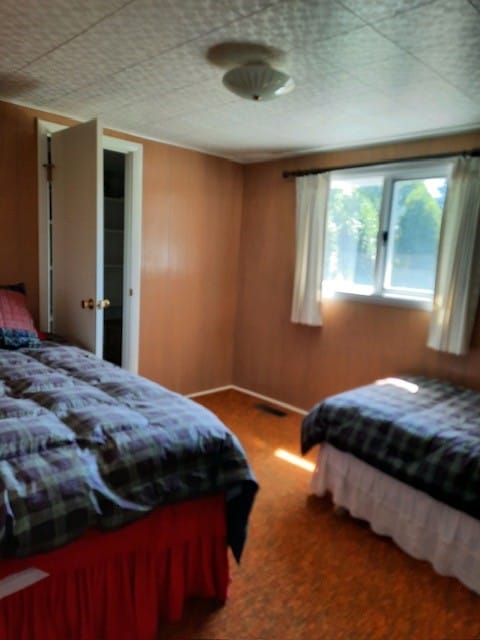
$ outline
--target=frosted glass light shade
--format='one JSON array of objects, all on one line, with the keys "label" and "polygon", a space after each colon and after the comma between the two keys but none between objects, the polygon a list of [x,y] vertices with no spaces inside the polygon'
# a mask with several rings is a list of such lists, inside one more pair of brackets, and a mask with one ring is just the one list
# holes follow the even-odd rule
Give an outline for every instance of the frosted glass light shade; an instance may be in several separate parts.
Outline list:
[{"label": "frosted glass light shade", "polygon": [[265,63],[249,63],[229,70],[223,77],[223,83],[230,91],[243,98],[258,101],[270,100],[274,98],[287,93],[294,88],[294,83],[288,74],[273,68]]}]

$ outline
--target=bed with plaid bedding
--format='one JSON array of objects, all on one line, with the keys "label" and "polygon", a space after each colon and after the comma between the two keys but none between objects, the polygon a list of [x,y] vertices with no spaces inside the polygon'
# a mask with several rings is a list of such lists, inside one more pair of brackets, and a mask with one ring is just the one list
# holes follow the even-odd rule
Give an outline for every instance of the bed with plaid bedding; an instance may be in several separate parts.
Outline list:
[{"label": "bed with plaid bedding", "polygon": [[444,381],[417,376],[407,376],[400,379],[387,379],[330,397],[314,407],[303,420],[301,435],[301,451],[305,453],[318,443],[327,442],[341,450],[350,453],[379,470],[443,502],[480,520],[480,393]]},{"label": "bed with plaid bedding", "polygon": [[0,549],[1,555],[20,556],[51,550],[78,537],[91,527],[112,529],[137,519],[157,506],[217,493],[225,493],[229,544],[238,559],[245,539],[247,519],[258,487],[239,441],[211,412],[192,401],[149,380],[130,373],[74,346],[45,342],[41,347],[14,351],[0,349]]}]

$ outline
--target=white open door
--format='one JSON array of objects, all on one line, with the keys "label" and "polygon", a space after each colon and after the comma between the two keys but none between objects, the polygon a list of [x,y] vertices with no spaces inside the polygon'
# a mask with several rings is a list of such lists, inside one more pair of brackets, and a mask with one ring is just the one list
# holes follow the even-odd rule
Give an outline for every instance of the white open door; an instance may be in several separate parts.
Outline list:
[{"label": "white open door", "polygon": [[90,122],[65,129],[51,135],[51,153],[53,168],[52,195],[52,253],[53,261],[52,288],[53,332],[64,337],[102,357],[103,349],[103,153],[102,130],[95,119]]}]

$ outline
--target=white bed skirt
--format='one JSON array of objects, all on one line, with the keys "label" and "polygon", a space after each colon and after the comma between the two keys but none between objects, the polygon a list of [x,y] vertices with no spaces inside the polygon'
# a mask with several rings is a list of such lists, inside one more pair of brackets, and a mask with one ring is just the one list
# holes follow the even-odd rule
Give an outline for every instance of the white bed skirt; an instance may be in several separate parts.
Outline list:
[{"label": "white bed skirt", "polygon": [[367,520],[374,532],[391,537],[401,548],[413,557],[430,562],[439,574],[455,577],[472,590],[480,594],[480,521],[434,499],[422,492],[410,487],[362,462],[350,454],[342,452],[327,444],[320,447],[316,468],[310,485],[315,494],[321,496],[330,491],[335,504],[346,508],[352,516]]}]

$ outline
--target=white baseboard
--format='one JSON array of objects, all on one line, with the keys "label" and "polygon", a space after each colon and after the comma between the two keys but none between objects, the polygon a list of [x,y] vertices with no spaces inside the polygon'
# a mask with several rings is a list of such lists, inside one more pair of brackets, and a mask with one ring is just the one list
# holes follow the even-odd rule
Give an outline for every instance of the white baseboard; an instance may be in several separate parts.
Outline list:
[{"label": "white baseboard", "polygon": [[292,405],[282,402],[274,398],[266,396],[244,388],[232,384],[231,389],[261,399],[270,403],[286,409],[293,412],[298,413],[305,416],[308,412]]},{"label": "white baseboard", "polygon": [[192,398],[198,397],[202,396],[232,389],[234,387],[231,385],[227,385],[221,387],[209,389],[185,395],[187,396],[185,397]]},{"label": "white baseboard", "polygon": [[215,393],[228,390],[233,390],[265,401],[301,415],[306,415],[308,412],[292,405],[285,403],[273,398],[266,396],[236,385],[227,385],[220,387],[201,391],[186,395],[190,398],[193,398]]}]

